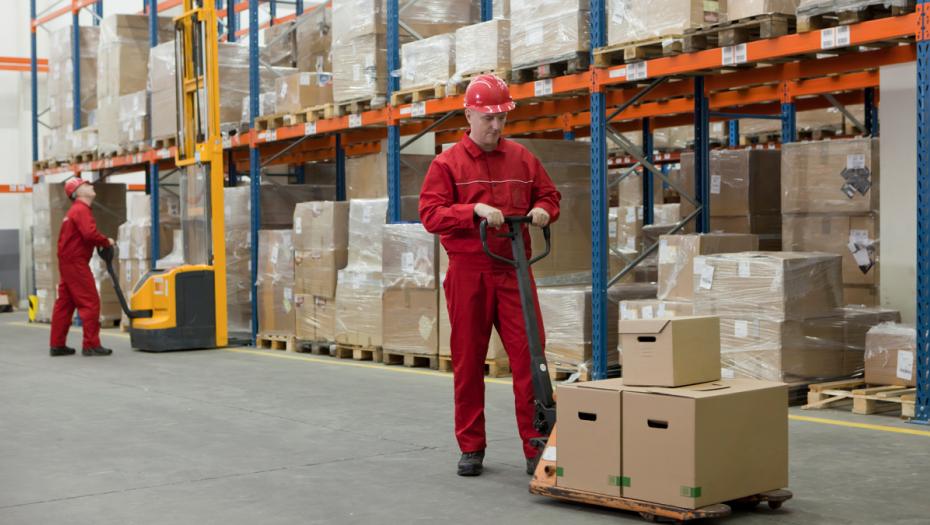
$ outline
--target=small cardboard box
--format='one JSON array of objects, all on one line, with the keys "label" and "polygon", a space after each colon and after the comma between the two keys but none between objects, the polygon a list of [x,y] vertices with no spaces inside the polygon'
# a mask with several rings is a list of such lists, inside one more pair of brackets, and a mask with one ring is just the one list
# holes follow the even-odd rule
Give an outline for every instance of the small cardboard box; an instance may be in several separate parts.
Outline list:
[{"label": "small cardboard box", "polygon": [[290,75],[275,78],[275,113],[295,113],[303,109],[331,103],[333,99],[333,90],[332,77],[331,73],[301,72]]},{"label": "small cardboard box", "polygon": [[624,381],[628,385],[657,386],[672,387],[720,380],[720,323],[718,317],[706,316],[702,317],[685,317],[670,319],[636,320],[619,321],[619,329],[621,341]]},{"label": "small cardboard box", "polygon": [[623,496],[622,433],[622,380],[611,379],[602,381],[585,382],[558,386],[557,393],[558,446],[556,464],[557,486],[612,496]]},{"label": "small cardboard box", "polygon": [[735,379],[678,388],[639,388],[624,386],[622,426],[623,474],[629,483],[622,490],[624,497],[692,509],[782,488],[788,485],[788,408],[787,385],[781,383]]},{"label": "small cardboard box", "polygon": [[294,250],[310,250],[347,249],[348,240],[349,203],[344,201],[340,202],[327,201],[300,202],[295,206],[293,223],[294,235]]},{"label": "small cardboard box", "polygon": [[870,384],[916,386],[916,331],[914,327],[898,324],[886,323],[873,327],[867,334],[866,339],[865,362],[865,381]]},{"label": "small cardboard box", "polygon": [[322,250],[300,251],[295,252],[294,260],[295,266],[295,286],[297,293],[306,294],[327,298],[335,297],[338,271],[346,267],[348,251],[343,249],[340,250]]}]

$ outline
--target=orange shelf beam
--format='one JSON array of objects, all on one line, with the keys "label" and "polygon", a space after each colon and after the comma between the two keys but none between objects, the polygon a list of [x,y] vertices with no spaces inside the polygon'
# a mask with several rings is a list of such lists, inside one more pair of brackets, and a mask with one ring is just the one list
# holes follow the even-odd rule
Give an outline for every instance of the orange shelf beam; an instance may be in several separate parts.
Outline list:
[{"label": "orange shelf beam", "polygon": [[29,185],[23,184],[18,185],[0,184],[0,194],[12,194],[31,193],[33,188]]},{"label": "orange shelf beam", "polygon": [[[31,71],[31,61],[29,58],[15,57],[0,57],[0,71],[28,72]],[[47,59],[37,59],[37,72],[47,73],[49,68]]]}]

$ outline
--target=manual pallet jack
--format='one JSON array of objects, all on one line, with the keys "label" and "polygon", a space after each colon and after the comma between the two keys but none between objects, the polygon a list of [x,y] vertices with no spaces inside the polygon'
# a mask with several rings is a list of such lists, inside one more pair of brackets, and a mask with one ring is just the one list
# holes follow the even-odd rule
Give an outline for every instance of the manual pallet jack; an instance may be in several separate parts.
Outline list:
[{"label": "manual pallet jack", "polygon": [[749,510],[761,503],[766,503],[772,509],[779,509],[784,502],[792,498],[792,493],[785,489],[766,492],[731,502],[715,504],[695,509],[688,509],[616,496],[611,496],[557,486],[556,444],[556,404],[545,356],[541,343],[529,271],[531,266],[548,255],[551,249],[551,236],[549,227],[542,228],[546,247],[543,253],[527,260],[522,229],[532,221],[528,216],[505,217],[506,230],[495,235],[511,239],[513,260],[491,252],[487,240],[487,223],[484,219],[478,226],[484,251],[489,257],[515,267],[529,348],[535,403],[534,427],[543,436],[530,442],[540,450],[540,458],[529,486],[530,493],[570,502],[586,504],[639,513],[647,521],[669,520],[679,522],[729,516],[734,508]]}]

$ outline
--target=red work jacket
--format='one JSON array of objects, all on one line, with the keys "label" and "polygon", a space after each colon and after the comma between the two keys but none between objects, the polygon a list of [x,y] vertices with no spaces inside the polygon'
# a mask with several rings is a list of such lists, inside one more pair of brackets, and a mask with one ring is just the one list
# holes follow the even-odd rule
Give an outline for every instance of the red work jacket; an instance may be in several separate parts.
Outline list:
[{"label": "red work jacket", "polygon": [[[483,251],[478,228],[479,220],[474,214],[475,204],[482,203],[500,209],[505,216],[525,215],[536,206],[548,212],[551,222],[558,220],[560,195],[540,161],[521,145],[503,138],[495,151],[486,152],[476,145],[466,133],[460,142],[434,159],[424,181],[419,202],[419,216],[426,230],[439,235],[451,261],[463,261],[473,268],[498,268],[507,266],[492,260]],[[495,237],[493,230],[489,230],[489,246],[493,252],[511,259],[512,253],[509,239]],[[531,254],[529,229],[524,234],[528,258]]]},{"label": "red work jacket", "polygon": [[87,265],[91,258],[95,247],[109,245],[109,239],[98,232],[95,220],[89,206],[82,201],[75,200],[65,217],[62,224],[58,241],[58,251],[59,265],[72,264],[78,264]]}]

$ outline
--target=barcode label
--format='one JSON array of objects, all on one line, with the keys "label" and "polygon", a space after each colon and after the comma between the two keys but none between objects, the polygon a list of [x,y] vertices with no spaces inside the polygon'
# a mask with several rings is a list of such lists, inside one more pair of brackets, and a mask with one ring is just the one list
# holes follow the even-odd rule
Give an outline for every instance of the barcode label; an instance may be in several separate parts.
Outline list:
[{"label": "barcode label", "polygon": [[426,115],[426,102],[417,102],[412,104],[411,109],[411,117],[422,117]]},{"label": "barcode label", "polygon": [[305,128],[304,133],[306,135],[315,135],[317,132],[317,127],[316,122],[310,122],[305,124]]},{"label": "barcode label", "polygon": [[545,96],[553,94],[553,83],[552,79],[547,79],[534,82],[534,96]]},{"label": "barcode label", "polygon": [[362,127],[362,118],[361,114],[350,114],[349,117],[349,127],[353,128]]},{"label": "barcode label", "polygon": [[627,79],[633,81],[646,79],[648,76],[648,69],[647,62],[637,62],[639,63],[634,63],[627,66]]},{"label": "barcode label", "polygon": [[721,48],[722,54],[722,66],[730,66],[740,64],[747,62],[748,51],[748,47],[746,43],[733,46],[728,46]]}]

